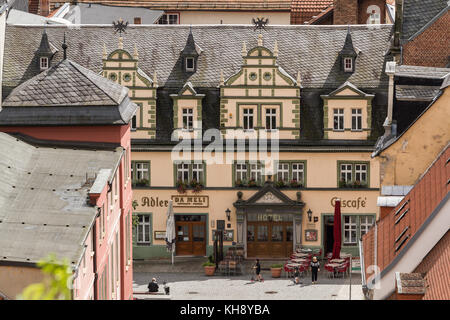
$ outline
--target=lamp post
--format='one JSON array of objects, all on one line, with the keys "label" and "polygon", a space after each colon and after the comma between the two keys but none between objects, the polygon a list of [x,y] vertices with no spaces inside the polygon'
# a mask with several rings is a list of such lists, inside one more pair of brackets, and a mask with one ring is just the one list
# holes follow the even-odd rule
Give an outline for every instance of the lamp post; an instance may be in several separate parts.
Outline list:
[{"label": "lamp post", "polygon": [[311,222],[312,216],[312,212],[310,208],[307,212],[308,217],[309,221],[310,222]]},{"label": "lamp post", "polygon": [[230,221],[230,215],[231,211],[228,207],[226,211],[225,211],[228,221]]}]

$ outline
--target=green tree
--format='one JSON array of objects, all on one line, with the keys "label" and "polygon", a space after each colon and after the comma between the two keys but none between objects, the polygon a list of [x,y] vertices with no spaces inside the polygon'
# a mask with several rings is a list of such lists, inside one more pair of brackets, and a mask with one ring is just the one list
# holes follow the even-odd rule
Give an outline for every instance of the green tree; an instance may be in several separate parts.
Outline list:
[{"label": "green tree", "polygon": [[26,287],[21,294],[17,296],[17,299],[24,300],[71,300],[72,272],[67,259],[59,261],[54,254],[50,254],[47,258],[41,260],[36,264],[41,270],[44,275],[44,282],[32,284]]}]

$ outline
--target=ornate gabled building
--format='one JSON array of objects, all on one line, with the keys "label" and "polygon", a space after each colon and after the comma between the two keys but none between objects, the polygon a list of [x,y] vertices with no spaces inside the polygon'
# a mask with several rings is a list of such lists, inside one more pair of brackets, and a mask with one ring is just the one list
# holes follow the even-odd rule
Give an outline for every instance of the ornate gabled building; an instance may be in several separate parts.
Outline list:
[{"label": "ornate gabled building", "polygon": [[[358,255],[358,240],[370,227],[378,216],[379,174],[378,162],[370,158],[376,139],[383,134],[383,124],[387,110],[388,78],[384,73],[384,66],[390,57],[385,55],[389,45],[390,25],[375,29],[365,26],[268,26],[258,35],[251,26],[130,26],[120,38],[107,26],[83,26],[76,30],[60,27],[47,28],[48,40],[55,42],[62,41],[65,32],[69,47],[68,58],[89,69],[129,88],[128,97],[140,107],[132,121],[131,146],[133,192],[136,220],[133,254],[136,259],[167,256],[164,239],[166,213],[169,200],[173,200],[176,219],[177,239],[177,255],[208,255],[212,253],[214,229],[225,228],[225,246],[236,244],[243,247],[247,257],[283,257],[300,245],[328,253],[334,243],[331,235],[335,198],[342,198],[343,250]],[[42,32],[40,27],[7,26],[6,40],[9,44],[5,53],[4,92],[8,92],[30,76],[26,65],[31,62]],[[173,155],[183,145],[190,148],[191,159]],[[14,56],[20,52],[24,56],[24,63],[14,67]],[[17,39],[29,40],[30,46],[23,48]],[[250,210],[239,210],[246,202]],[[56,52],[53,59],[58,59],[62,53]],[[268,142],[268,149],[262,146],[262,142]]]}]

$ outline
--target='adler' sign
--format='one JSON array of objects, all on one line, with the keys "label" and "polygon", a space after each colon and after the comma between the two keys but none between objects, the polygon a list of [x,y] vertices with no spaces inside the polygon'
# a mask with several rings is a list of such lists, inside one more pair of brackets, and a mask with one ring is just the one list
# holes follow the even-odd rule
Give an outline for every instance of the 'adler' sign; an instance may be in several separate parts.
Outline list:
[{"label": "'adler' sign", "polygon": [[192,195],[172,195],[171,198],[173,201],[173,206],[176,207],[200,207],[205,208],[209,207],[209,198],[208,196],[200,195],[190,196]]}]

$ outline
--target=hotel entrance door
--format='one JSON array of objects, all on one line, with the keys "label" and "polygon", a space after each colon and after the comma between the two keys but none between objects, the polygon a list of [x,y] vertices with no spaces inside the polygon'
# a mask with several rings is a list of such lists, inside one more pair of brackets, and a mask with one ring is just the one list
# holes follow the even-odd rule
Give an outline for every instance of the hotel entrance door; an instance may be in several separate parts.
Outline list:
[{"label": "hotel entrance door", "polygon": [[206,256],[206,215],[176,215],[176,236],[177,234],[176,243],[176,255],[179,256],[185,255],[192,256]]},{"label": "hotel entrance door", "polygon": [[247,223],[247,257],[261,257],[265,258],[278,257],[287,257],[293,252],[293,225],[292,221],[286,222],[272,221],[250,222]]}]

